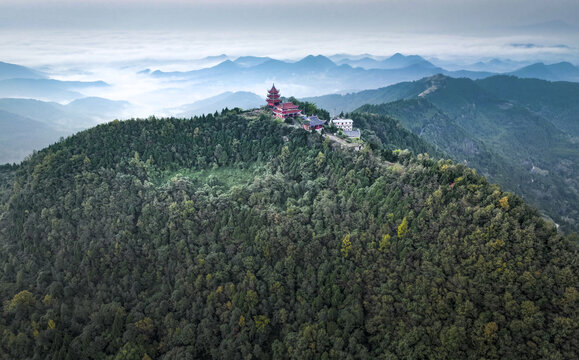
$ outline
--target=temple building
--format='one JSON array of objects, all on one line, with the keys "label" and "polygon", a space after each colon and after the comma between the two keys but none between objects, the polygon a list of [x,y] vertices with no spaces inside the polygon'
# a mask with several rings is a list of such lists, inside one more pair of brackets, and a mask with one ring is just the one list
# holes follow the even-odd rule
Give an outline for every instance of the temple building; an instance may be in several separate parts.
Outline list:
[{"label": "temple building", "polygon": [[266,97],[267,104],[268,106],[273,107],[277,106],[277,105],[281,104],[281,98],[279,92],[275,87],[275,85],[272,85],[272,87],[268,92],[267,99]]},{"label": "temple building", "polygon": [[307,121],[303,124],[303,128],[308,131],[315,130],[319,132],[320,132],[326,122],[325,120],[322,120],[318,118],[318,117],[314,115],[315,116],[310,116]]},{"label": "temple building", "polygon": [[301,115],[301,111],[299,107],[291,102],[282,102],[282,100],[279,92],[273,84],[272,87],[268,92],[266,100],[269,107],[273,108],[273,114],[277,117],[285,120],[286,118],[299,116]]},{"label": "temple building", "polygon": [[276,106],[274,106],[273,110],[274,116],[285,120],[286,118],[299,116],[301,115],[301,111],[298,106],[294,104],[291,102],[285,102],[287,103],[282,103]]}]

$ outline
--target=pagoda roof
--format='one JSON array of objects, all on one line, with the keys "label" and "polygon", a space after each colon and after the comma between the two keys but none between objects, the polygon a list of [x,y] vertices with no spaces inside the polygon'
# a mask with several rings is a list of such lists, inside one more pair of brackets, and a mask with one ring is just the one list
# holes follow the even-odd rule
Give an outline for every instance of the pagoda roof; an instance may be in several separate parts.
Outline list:
[{"label": "pagoda roof", "polygon": [[272,84],[272,88],[267,92],[272,93],[277,93],[280,92],[276,89],[274,84]]},{"label": "pagoda roof", "polygon": [[286,103],[281,103],[281,104],[276,107],[278,107],[285,110],[286,109],[296,109],[299,107],[291,102],[284,102]]}]

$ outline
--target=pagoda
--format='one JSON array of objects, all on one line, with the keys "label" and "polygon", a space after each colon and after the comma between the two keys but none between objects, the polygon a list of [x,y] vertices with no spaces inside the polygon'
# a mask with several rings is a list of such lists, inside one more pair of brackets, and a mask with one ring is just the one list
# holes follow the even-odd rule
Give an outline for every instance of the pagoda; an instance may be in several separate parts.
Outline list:
[{"label": "pagoda", "polygon": [[268,92],[268,94],[266,100],[269,107],[274,107],[280,104],[281,100],[279,92],[275,87],[274,83],[271,88]]}]

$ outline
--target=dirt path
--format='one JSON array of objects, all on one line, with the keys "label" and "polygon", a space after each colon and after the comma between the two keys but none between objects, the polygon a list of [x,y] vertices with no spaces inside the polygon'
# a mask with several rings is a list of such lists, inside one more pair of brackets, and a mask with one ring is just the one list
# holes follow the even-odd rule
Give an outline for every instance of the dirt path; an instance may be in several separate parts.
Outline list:
[{"label": "dirt path", "polygon": [[359,151],[363,146],[363,144],[359,143],[349,143],[343,139],[339,138],[332,134],[324,134],[323,136],[330,139],[332,141],[338,143],[343,147],[352,149],[356,151]]}]

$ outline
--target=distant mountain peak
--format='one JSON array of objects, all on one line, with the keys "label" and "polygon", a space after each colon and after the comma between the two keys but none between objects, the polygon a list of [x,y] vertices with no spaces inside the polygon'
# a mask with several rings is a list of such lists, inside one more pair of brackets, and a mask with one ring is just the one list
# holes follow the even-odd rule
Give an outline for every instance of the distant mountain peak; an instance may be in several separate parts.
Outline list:
[{"label": "distant mountain peak", "polygon": [[217,65],[215,66],[218,67],[237,67],[237,64],[234,62],[228,59],[229,60],[225,60]]},{"label": "distant mountain peak", "polygon": [[556,63],[551,65],[551,66],[556,67],[570,69],[576,69],[576,68],[573,64],[569,62],[564,61],[562,62]]},{"label": "distant mountain peak", "polygon": [[517,77],[542,79],[552,81],[559,81],[563,80],[570,81],[579,81],[579,68],[568,62],[563,62],[547,65],[542,62],[538,62],[524,67],[510,73],[509,74],[517,76]]},{"label": "distant mountain peak", "polygon": [[420,60],[424,60],[421,56],[417,55],[405,55],[401,53],[397,52],[388,59],[395,60],[413,59]]},{"label": "distant mountain peak", "polygon": [[309,55],[297,62],[300,63],[329,63],[334,64],[330,59],[325,56],[321,55]]},{"label": "distant mountain peak", "polygon": [[389,58],[381,62],[388,68],[395,69],[407,68],[407,67],[419,64],[433,67],[435,66],[420,56],[416,55],[409,55],[407,56],[397,52]]},{"label": "distant mountain peak", "polygon": [[294,64],[301,66],[306,66],[309,68],[321,69],[324,68],[329,68],[337,66],[333,61],[326,57],[322,55],[308,55]]}]

